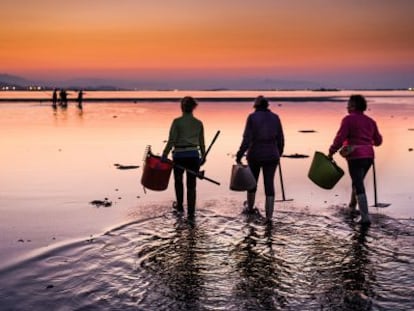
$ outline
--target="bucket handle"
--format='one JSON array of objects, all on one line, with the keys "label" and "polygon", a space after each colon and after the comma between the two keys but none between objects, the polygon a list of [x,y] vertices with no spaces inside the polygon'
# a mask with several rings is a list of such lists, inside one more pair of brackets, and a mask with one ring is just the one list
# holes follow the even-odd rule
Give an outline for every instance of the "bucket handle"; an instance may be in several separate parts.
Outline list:
[{"label": "bucket handle", "polygon": [[331,162],[335,169],[339,172],[343,172],[342,168],[341,168],[333,158],[334,157],[330,157],[326,155],[323,152],[322,154],[325,158]]}]

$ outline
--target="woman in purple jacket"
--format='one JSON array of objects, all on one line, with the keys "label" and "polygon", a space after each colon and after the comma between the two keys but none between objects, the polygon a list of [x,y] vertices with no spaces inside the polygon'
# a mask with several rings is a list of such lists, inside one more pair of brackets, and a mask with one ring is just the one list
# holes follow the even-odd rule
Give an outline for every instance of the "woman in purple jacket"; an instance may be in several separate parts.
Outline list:
[{"label": "woman in purple jacket", "polygon": [[[275,172],[284,148],[284,136],[281,122],[277,114],[273,113],[268,109],[269,103],[263,96],[258,96],[255,100],[254,107],[255,111],[248,116],[241,145],[236,155],[236,162],[240,164],[246,150],[248,164],[257,182],[260,170],[262,168],[266,198],[265,205],[266,218],[269,223],[273,214],[275,194],[274,185],[274,178]],[[247,192],[247,205],[246,212],[252,212],[254,209],[255,196],[257,188]]]},{"label": "woman in purple jacket", "polygon": [[357,203],[359,208],[361,216],[361,223],[367,224],[371,223],[368,211],[368,205],[365,191],[364,182],[365,175],[373,164],[374,156],[374,151],[373,146],[379,146],[382,142],[382,137],[378,129],[376,122],[371,118],[365,115],[364,112],[367,108],[367,104],[365,98],[360,95],[352,95],[349,99],[347,107],[348,115],[343,118],[339,129],[334,139],[333,143],[330,147],[328,156],[332,157],[339,149],[341,154],[347,159],[349,172],[352,182],[352,192],[351,199],[349,206],[354,213]]}]

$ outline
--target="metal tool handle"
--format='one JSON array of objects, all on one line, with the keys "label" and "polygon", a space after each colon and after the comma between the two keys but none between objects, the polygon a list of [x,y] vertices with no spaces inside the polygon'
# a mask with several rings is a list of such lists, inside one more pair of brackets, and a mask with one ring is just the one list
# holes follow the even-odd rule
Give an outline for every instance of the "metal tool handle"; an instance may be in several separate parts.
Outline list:
[{"label": "metal tool handle", "polygon": [[206,151],[204,155],[203,154],[202,162],[204,162],[205,161],[207,156],[211,149],[211,148],[215,142],[218,137],[220,133],[220,130],[218,130],[215,135],[212,141]]}]

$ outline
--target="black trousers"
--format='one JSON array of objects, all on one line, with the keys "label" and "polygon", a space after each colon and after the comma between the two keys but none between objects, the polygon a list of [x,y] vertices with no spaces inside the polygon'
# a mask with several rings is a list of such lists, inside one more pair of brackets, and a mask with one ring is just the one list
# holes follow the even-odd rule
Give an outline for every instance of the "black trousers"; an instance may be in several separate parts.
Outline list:
[{"label": "black trousers", "polygon": [[351,159],[347,161],[348,163],[349,174],[350,174],[352,182],[352,186],[355,190],[357,195],[366,193],[365,192],[364,179],[366,175],[373,163],[373,159],[371,158],[363,158],[359,159]]},{"label": "black trousers", "polygon": [[[188,215],[193,215],[195,211],[196,195],[196,181],[197,177],[187,171],[186,176],[187,200]],[[177,208],[182,210],[183,206],[184,188],[183,184],[184,170],[175,166],[174,169],[175,191],[176,194]],[[200,159],[197,157],[189,157],[185,158],[174,158],[174,163],[195,172],[198,172],[200,168]]]},{"label": "black trousers", "polygon": [[[274,196],[275,194],[274,179],[275,173],[279,160],[265,161],[260,161],[248,160],[248,164],[257,182],[259,177],[260,171],[262,168],[265,193],[266,196]],[[256,192],[257,188],[249,191],[251,193]]]}]

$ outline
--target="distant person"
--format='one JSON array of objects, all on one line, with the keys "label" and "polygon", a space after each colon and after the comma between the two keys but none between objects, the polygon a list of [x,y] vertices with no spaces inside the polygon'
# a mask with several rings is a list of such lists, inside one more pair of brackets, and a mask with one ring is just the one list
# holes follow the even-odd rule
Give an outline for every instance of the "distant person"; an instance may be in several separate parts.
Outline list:
[{"label": "distant person", "polygon": [[376,122],[371,118],[363,113],[367,108],[367,103],[364,97],[360,95],[351,95],[347,105],[348,115],[343,118],[339,129],[329,150],[328,156],[331,158],[339,149],[342,156],[344,156],[347,160],[349,172],[352,182],[352,192],[349,206],[352,212],[356,212],[356,205],[358,205],[361,216],[361,223],[370,225],[371,221],[369,216],[367,199],[364,184],[364,179],[374,160],[374,151],[373,146],[379,146],[382,142],[382,137],[378,129]]},{"label": "distant person", "polygon": [[81,109],[83,108],[83,104],[82,106],[83,100],[83,90],[80,90],[78,93],[77,102],[78,104],[78,108]]},{"label": "distant person", "polygon": [[[168,141],[163,151],[162,156],[164,160],[168,157],[169,152],[173,149],[173,162],[178,165],[194,172],[199,172],[200,166],[205,164],[201,162],[205,154],[205,147],[203,123],[193,116],[193,111],[197,106],[197,102],[192,97],[186,96],[181,101],[182,116],[174,119],[170,128]],[[172,206],[179,212],[183,212],[183,206],[184,190],[183,181],[184,169],[174,166],[174,174],[176,201]],[[188,217],[194,217],[196,201],[196,176],[187,171],[186,176],[187,200],[187,205]]]},{"label": "distant person", "polygon": [[[265,191],[265,209],[267,222],[271,223],[274,207],[275,195],[274,178],[276,169],[284,150],[284,135],[281,122],[279,116],[270,110],[268,100],[262,96],[258,96],[255,100],[253,107],[256,110],[248,116],[243,135],[243,139],[236,155],[236,162],[240,164],[245,153],[247,150],[247,162],[257,182],[262,169]],[[257,188],[247,192],[247,205],[244,212],[250,213],[254,212],[254,206]]]},{"label": "distant person", "polygon": [[52,95],[52,106],[55,110],[57,107],[57,99],[58,101],[57,89],[54,89]]},{"label": "distant person", "polygon": [[63,108],[67,108],[68,103],[67,94],[66,90],[62,89],[61,89],[59,94],[60,100],[60,106]]}]

